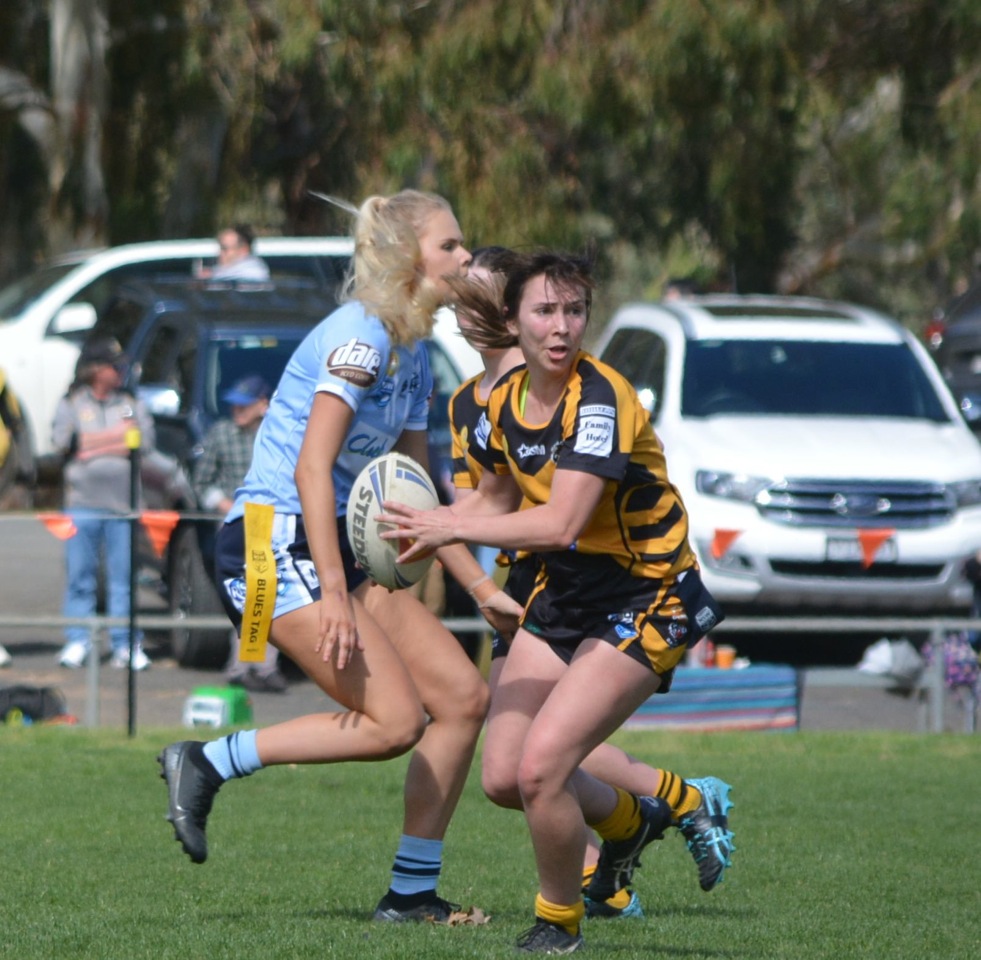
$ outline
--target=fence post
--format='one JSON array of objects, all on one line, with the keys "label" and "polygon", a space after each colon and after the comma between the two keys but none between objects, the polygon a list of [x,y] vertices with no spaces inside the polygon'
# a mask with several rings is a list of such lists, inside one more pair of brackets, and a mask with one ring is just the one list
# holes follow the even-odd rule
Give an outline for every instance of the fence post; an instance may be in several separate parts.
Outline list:
[{"label": "fence post", "polygon": [[930,703],[930,730],[934,733],[942,733],[944,729],[945,682],[945,668],[944,647],[945,631],[940,628],[934,628],[930,635],[930,642],[932,650],[932,657],[927,680]]},{"label": "fence post", "polygon": [[85,725],[91,729],[99,726],[99,676],[103,634],[107,629],[99,618],[91,621],[90,628],[91,645],[87,667],[87,681],[85,719]]},{"label": "fence post", "polygon": [[126,431],[126,444],[129,450],[130,468],[130,497],[129,546],[130,547],[128,645],[127,682],[127,730],[130,737],[135,736],[136,726],[136,674],[134,668],[134,657],[137,647],[137,619],[138,549],[140,490],[140,458],[141,432],[137,427],[132,427]]}]

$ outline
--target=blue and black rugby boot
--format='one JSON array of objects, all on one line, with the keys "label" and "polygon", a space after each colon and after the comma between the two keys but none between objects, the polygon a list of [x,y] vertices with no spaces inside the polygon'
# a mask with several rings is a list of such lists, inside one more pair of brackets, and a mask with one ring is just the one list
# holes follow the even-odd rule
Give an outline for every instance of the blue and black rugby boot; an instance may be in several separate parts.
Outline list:
[{"label": "blue and black rugby boot", "polygon": [[623,906],[617,906],[618,895],[605,901],[595,902],[584,894],[585,914],[587,918],[617,919],[626,918],[643,918],[645,914],[638,896],[634,891],[625,889],[619,892],[625,895],[626,900]]},{"label": "blue and black rugby boot", "polygon": [[695,810],[680,817],[677,825],[698,868],[700,886],[705,891],[710,891],[723,880],[725,871],[731,864],[731,854],[735,850],[733,833],[729,830],[727,813],[734,804],[728,799],[731,786],[715,777],[687,780],[687,784],[698,790],[702,797],[702,802]]}]

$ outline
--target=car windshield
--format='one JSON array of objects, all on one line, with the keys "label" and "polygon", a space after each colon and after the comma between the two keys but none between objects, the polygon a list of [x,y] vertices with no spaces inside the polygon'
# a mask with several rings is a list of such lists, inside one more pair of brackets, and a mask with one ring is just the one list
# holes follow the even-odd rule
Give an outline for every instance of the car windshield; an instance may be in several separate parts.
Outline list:
[{"label": "car windshield", "polygon": [[690,341],[686,354],[682,398],[682,415],[694,417],[734,414],[841,416],[862,416],[925,419],[940,423],[951,420],[930,380],[907,345],[785,340]]},{"label": "car windshield", "polygon": [[15,319],[55,283],[68,273],[76,268],[78,264],[67,263],[47,266],[14,281],[0,291],[0,318],[7,320]]},{"label": "car windshield", "polygon": [[303,338],[304,332],[278,332],[274,334],[231,336],[209,342],[206,354],[203,400],[204,412],[208,421],[230,414],[228,405],[220,399],[223,393],[244,377],[256,374],[261,375],[274,390],[289,359]]}]

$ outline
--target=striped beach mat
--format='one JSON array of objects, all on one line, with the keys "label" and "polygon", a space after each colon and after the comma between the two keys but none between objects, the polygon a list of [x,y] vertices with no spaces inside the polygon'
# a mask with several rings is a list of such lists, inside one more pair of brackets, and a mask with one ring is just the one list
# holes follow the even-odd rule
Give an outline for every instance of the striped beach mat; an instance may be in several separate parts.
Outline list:
[{"label": "striped beach mat", "polygon": [[787,665],[760,664],[738,669],[699,668],[677,667],[669,694],[652,696],[629,718],[624,727],[628,729],[663,728],[697,730],[792,730],[797,728],[799,719],[799,680],[797,670]]}]

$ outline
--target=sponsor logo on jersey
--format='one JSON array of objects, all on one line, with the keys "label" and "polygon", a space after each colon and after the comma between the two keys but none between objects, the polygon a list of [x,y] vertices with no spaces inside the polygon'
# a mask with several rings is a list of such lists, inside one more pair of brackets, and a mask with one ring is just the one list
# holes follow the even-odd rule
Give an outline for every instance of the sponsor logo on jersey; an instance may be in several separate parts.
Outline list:
[{"label": "sponsor logo on jersey", "polygon": [[687,617],[679,617],[672,619],[668,626],[665,641],[669,648],[675,648],[685,643],[689,632]]},{"label": "sponsor logo on jersey", "polygon": [[542,444],[531,445],[521,444],[515,451],[516,458],[520,460],[526,459],[535,456],[543,456],[546,452],[546,447]]},{"label": "sponsor logo on jersey", "polygon": [[336,348],[327,359],[327,370],[334,376],[350,382],[359,387],[368,387],[378,379],[381,362],[381,353],[374,347],[353,337],[348,342]]},{"label": "sponsor logo on jersey", "polygon": [[579,413],[580,417],[601,416],[599,417],[615,418],[616,412],[614,407],[602,404],[594,404],[592,405],[585,405],[580,408]]},{"label": "sponsor logo on jersey", "polygon": [[403,397],[413,394],[418,391],[421,380],[420,374],[416,372],[407,380],[402,383],[400,390],[400,396]]},{"label": "sponsor logo on jersey", "polygon": [[602,405],[591,405],[581,408],[579,415],[579,424],[575,439],[574,452],[601,457],[609,456],[612,452],[615,423],[615,411],[613,407]]},{"label": "sponsor logo on jersey", "polygon": [[635,620],[635,615],[633,611],[625,611],[606,615],[609,622],[618,622],[631,623]]},{"label": "sponsor logo on jersey", "polygon": [[615,627],[615,631],[618,637],[623,640],[636,638],[638,634],[636,629],[632,624],[618,623]]},{"label": "sponsor logo on jersey", "polygon": [[394,379],[386,377],[382,382],[377,390],[373,394],[374,401],[378,407],[386,407],[391,400],[394,393]]},{"label": "sponsor logo on jersey", "polygon": [[486,414],[482,413],[475,429],[474,440],[482,449],[486,450],[491,430],[491,426]]},{"label": "sponsor logo on jersey", "polygon": [[377,458],[389,450],[386,437],[381,437],[367,433],[358,433],[350,436],[347,442],[347,449],[356,455],[368,458]]},{"label": "sponsor logo on jersey", "polygon": [[240,577],[228,578],[224,581],[225,590],[235,609],[241,612],[244,610],[246,595],[246,582],[244,578]]},{"label": "sponsor logo on jersey", "polygon": [[700,630],[704,633],[709,632],[718,622],[715,612],[709,607],[705,606],[696,613],[695,618],[697,624]]}]

